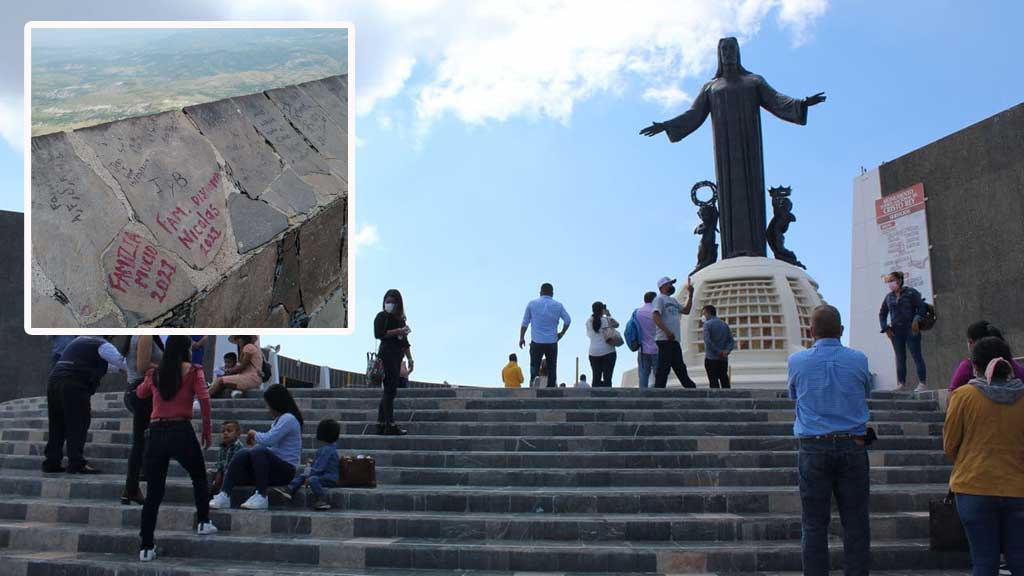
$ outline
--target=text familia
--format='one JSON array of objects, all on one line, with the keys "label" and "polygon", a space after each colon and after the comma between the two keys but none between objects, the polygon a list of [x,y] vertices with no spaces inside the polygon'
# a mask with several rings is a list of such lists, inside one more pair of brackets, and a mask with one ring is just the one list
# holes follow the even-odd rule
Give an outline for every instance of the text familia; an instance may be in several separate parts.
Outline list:
[{"label": "text familia", "polygon": [[146,241],[138,234],[126,231],[121,234],[117,247],[114,271],[108,274],[108,282],[111,288],[124,294],[134,291],[148,293],[149,298],[162,303],[166,297],[177,271],[176,266],[160,256],[156,247]]}]

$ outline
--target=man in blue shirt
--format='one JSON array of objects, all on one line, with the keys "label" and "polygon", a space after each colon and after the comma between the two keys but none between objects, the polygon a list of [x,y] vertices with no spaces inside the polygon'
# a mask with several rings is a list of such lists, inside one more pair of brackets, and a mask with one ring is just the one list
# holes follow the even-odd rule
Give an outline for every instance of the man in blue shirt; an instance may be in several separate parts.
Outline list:
[{"label": "man in blue shirt", "polygon": [[703,331],[703,338],[705,346],[705,368],[709,381],[710,388],[730,389],[730,381],[728,373],[728,356],[735,347],[735,342],[728,325],[722,320],[718,318],[715,306],[709,304],[704,306],[702,314],[704,318]]},{"label": "man in blue shirt", "polygon": [[[524,348],[526,329],[531,326],[530,363],[530,378],[531,384],[538,375],[542,358],[546,358],[547,378],[547,387],[557,387],[557,360],[558,342],[565,334],[571,322],[571,318],[562,304],[553,299],[553,286],[549,283],[543,283],[540,290],[540,297],[529,302],[526,308],[521,326],[519,347]],[[558,332],[558,323],[561,318],[563,323],[562,330]]]},{"label": "man in blue shirt", "polygon": [[865,445],[866,425],[870,415],[867,400],[872,388],[872,379],[865,354],[840,344],[843,328],[838,309],[824,304],[813,311],[811,330],[815,343],[813,347],[790,356],[788,366],[789,396],[797,401],[794,433],[800,440],[798,463],[802,511],[802,554],[804,574],[829,574],[829,557],[828,544],[831,503],[834,494],[843,527],[845,570],[847,576],[867,576],[870,560],[869,494],[869,463]]}]

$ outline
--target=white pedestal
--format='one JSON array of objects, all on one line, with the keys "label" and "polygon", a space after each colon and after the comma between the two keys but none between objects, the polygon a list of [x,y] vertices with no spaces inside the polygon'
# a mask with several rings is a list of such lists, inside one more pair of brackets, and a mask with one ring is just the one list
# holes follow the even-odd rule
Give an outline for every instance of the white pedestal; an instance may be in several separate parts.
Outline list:
[{"label": "white pedestal", "polygon": [[[787,361],[790,354],[813,344],[809,330],[812,309],[823,303],[816,283],[803,269],[775,259],[760,257],[739,257],[718,262],[700,271],[691,278],[694,288],[694,300],[691,314],[683,317],[681,344],[690,377],[700,385],[708,385],[704,364],[701,309],[709,303],[716,307],[718,316],[730,326],[738,347],[729,357],[733,388],[783,389],[787,387]],[[638,374],[635,367],[624,372],[621,386],[638,387]],[[685,299],[685,286],[683,280],[678,285],[677,298]],[[667,386],[681,386],[672,373]],[[653,375],[648,385],[653,385]]]}]

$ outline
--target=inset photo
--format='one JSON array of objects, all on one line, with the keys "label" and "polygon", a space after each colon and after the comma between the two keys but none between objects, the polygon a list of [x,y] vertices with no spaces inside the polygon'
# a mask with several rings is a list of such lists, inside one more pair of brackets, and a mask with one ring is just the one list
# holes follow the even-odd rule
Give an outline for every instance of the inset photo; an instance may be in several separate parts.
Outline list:
[{"label": "inset photo", "polygon": [[353,31],[348,23],[152,22],[31,22],[26,25],[26,133],[31,140],[26,162],[26,331],[35,335],[70,329],[107,334],[141,328],[203,328],[236,332],[240,329],[300,329],[348,334],[352,267],[348,234],[353,217],[351,74]]}]

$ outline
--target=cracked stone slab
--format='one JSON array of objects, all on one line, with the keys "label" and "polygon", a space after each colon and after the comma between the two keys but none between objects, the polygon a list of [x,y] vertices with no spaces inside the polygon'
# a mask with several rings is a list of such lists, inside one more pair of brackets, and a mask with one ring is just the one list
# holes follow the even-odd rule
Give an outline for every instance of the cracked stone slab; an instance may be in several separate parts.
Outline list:
[{"label": "cracked stone slab", "polygon": [[346,127],[336,124],[320,105],[297,86],[289,86],[268,91],[267,95],[281,110],[288,121],[304,135],[326,160],[333,173],[338,176],[347,176],[347,151],[348,137]]},{"label": "cracked stone slab", "polygon": [[325,159],[304,140],[303,136],[292,127],[279,108],[263,94],[259,93],[251,95],[233,98],[243,114],[265,139],[270,142],[274,149],[296,172],[301,178],[309,174],[330,174],[329,168]]},{"label": "cracked stone slab", "polygon": [[172,251],[195,269],[203,269],[213,260],[223,243],[226,226],[224,190],[225,179],[213,148],[200,134],[180,110],[129,119],[78,130],[74,133],[87,143],[121,187],[135,211],[163,247]]},{"label": "cracked stone slab", "polygon": [[238,109],[237,103],[231,98],[210,103],[187,107],[183,109],[196,124],[204,136],[212,143],[226,163],[225,172],[230,167],[229,176],[236,180],[243,191],[253,198],[259,199],[282,173],[283,165],[280,158]]},{"label": "cracked stone slab", "polygon": [[197,292],[184,269],[184,264],[170,252],[160,247],[146,236],[143,228],[136,224],[129,224],[121,232],[103,255],[103,271],[106,276],[106,290],[120,309],[125,313],[126,325],[132,326],[161,315]]},{"label": "cracked stone slab", "polygon": [[[109,301],[102,289],[104,278],[100,265],[101,255],[121,228],[128,223],[128,213],[107,184],[76,154],[66,133],[56,133],[33,138],[31,148],[32,253],[47,278],[66,295],[74,315],[85,320],[93,319]],[[66,317],[54,309],[39,316],[39,327],[72,327],[78,323],[66,324]]]},{"label": "cracked stone slab", "polygon": [[318,205],[317,196],[313,188],[298,176],[290,167],[286,167],[278,179],[273,183],[271,187],[261,198],[291,216],[302,214],[307,214]]},{"label": "cracked stone slab", "polygon": [[216,286],[197,304],[195,316],[195,326],[216,328],[231,327],[288,327],[287,324],[270,324],[271,291],[265,288],[273,282],[277,260],[277,245],[270,245],[245,262],[238,270],[228,276]]},{"label": "cracked stone slab", "polygon": [[298,231],[291,231],[282,238],[278,245],[278,259],[275,279],[272,292],[272,304],[281,305],[286,309],[286,314],[297,310],[302,304],[299,285],[300,269],[298,239]]},{"label": "cracked stone slab", "polygon": [[342,87],[340,75],[311,81],[297,85],[318,104],[336,125],[347,130],[347,87]]},{"label": "cracked stone slab", "polygon": [[228,210],[237,243],[238,253],[248,252],[263,245],[288,228],[288,217],[283,213],[267,203],[259,200],[254,200],[242,194],[232,193],[228,200]]},{"label": "cracked stone slab", "polygon": [[340,286],[342,277],[342,252],[345,245],[345,233],[347,221],[347,209],[345,201],[336,201],[299,229],[300,285],[304,308],[308,311],[313,311],[322,306],[331,293]]}]

